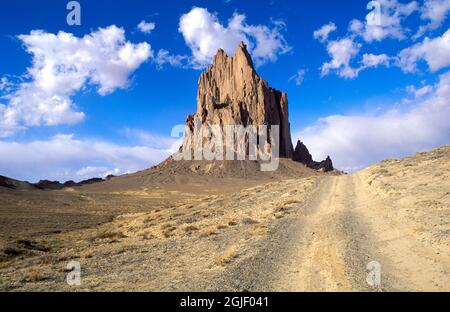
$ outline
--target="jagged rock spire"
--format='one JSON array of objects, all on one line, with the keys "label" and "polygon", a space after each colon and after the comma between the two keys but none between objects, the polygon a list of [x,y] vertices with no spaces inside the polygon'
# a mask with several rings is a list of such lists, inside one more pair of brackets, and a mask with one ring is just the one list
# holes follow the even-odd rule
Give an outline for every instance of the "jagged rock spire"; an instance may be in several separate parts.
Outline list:
[{"label": "jagged rock spire", "polygon": [[282,92],[270,87],[256,72],[250,55],[244,42],[240,42],[233,57],[228,56],[221,48],[214,57],[213,62],[201,75],[198,82],[197,111],[193,116],[189,116],[186,123],[191,132],[187,132],[181,151],[193,150],[192,141],[193,143],[192,132],[196,121],[200,121],[202,129],[218,125],[223,128],[228,125],[258,126],[265,125],[269,127],[275,125],[280,125],[280,140],[279,153],[280,157],[291,158],[315,169],[326,171],[334,170],[330,158],[320,163],[313,161],[312,157],[305,145],[299,141],[295,153],[292,145],[288,109],[288,101],[286,93]]},{"label": "jagged rock spire", "polygon": [[202,73],[199,79],[197,101],[197,111],[195,115],[188,118],[187,124],[192,130],[194,118],[200,118],[205,125],[268,125],[280,125],[280,157],[292,158],[293,152],[288,114],[288,104],[287,95],[270,87],[255,71],[251,57],[244,42],[240,42],[233,57],[228,56],[223,50],[219,49],[213,60],[213,64]]},{"label": "jagged rock spire", "polygon": [[293,158],[292,158],[294,161],[302,163],[311,168],[322,171],[326,172],[333,171],[334,169],[332,161],[330,157],[328,156],[325,160],[321,162],[317,162],[313,160],[313,158],[308,149],[304,143],[300,141],[298,141],[295,149],[293,154]]}]

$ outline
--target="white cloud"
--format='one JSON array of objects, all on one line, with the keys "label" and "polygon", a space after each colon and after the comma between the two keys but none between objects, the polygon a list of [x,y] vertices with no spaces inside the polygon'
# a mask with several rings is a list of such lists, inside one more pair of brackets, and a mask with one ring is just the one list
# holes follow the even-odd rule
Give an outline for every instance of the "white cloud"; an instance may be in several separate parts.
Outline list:
[{"label": "white cloud", "polygon": [[[350,21],[347,34],[344,38],[328,42],[328,34],[336,29],[334,22],[325,25],[314,33],[314,37],[327,45],[327,50],[332,59],[328,62],[324,63],[322,67],[322,76],[328,75],[332,71],[336,72],[339,76],[348,79],[356,78],[360,72],[368,68],[382,66],[390,67],[391,63],[401,67],[404,72],[416,72],[418,61],[425,60],[428,64],[430,71],[434,72],[450,65],[450,29],[440,37],[432,39],[426,37],[423,41],[401,51],[396,58],[383,54],[366,53],[359,62],[359,66],[352,64],[354,59],[363,45],[359,43],[361,39],[369,43],[376,41],[381,41],[387,38],[391,38],[400,40],[405,39],[410,30],[402,25],[403,21],[412,14],[417,11],[421,12],[421,19],[430,21],[429,25],[422,25],[413,39],[420,37],[425,31],[438,28],[443,24],[450,10],[450,0],[425,0],[424,5],[420,7],[416,1],[402,3],[396,0],[379,0],[368,3],[374,5],[367,8],[372,10],[366,17],[365,23],[355,18]],[[380,4],[380,14],[376,14],[378,10],[376,3]]]},{"label": "white cloud", "polygon": [[431,72],[437,71],[450,65],[450,29],[440,37],[432,39],[426,38],[421,42],[402,50],[397,57],[392,57],[385,54],[379,54],[365,53],[359,63],[359,67],[352,64],[354,59],[363,45],[357,42],[360,37],[367,42],[378,41],[388,38],[404,39],[406,34],[409,30],[402,26],[402,21],[416,11],[421,10],[423,19],[430,20],[430,24],[421,27],[425,29],[432,26],[433,29],[441,25],[445,19],[450,9],[450,0],[431,0],[425,1],[423,7],[419,7],[416,1],[401,3],[396,0],[378,0],[381,13],[378,20],[375,8],[368,14],[364,23],[356,19],[350,21],[347,35],[342,39],[327,42],[329,32],[335,29],[333,22],[314,32],[314,37],[327,44],[327,50],[332,59],[328,62],[324,63],[322,67],[322,76],[328,75],[332,71],[336,72],[339,76],[348,79],[356,78],[360,72],[368,68],[382,66],[389,67],[393,62],[405,72],[416,72],[417,64],[422,60],[426,61]]},{"label": "white cloud", "polygon": [[329,42],[327,46],[327,53],[331,56],[332,60],[323,64],[322,69],[322,76],[328,75],[331,70],[336,70],[339,76],[350,79],[355,78],[358,74],[357,70],[353,69],[350,64],[350,61],[359,53],[360,45],[356,43],[350,38],[345,38]]},{"label": "white cloud", "polygon": [[19,130],[30,126],[72,124],[79,122],[84,119],[84,113],[78,111],[71,99],[73,95],[88,85],[97,86],[99,95],[106,95],[120,88],[127,88],[129,76],[144,62],[153,55],[150,45],[146,42],[135,44],[126,41],[124,30],[113,25],[106,28],[101,28],[96,31],[79,38],[72,34],[60,31],[56,34],[35,30],[28,35],[22,35],[18,37],[23,43],[28,53],[32,55],[32,66],[26,71],[29,81],[20,83],[14,92],[5,96],[7,104],[0,105],[0,137],[10,135]]},{"label": "white cloud", "polygon": [[424,4],[424,8],[422,12],[422,18],[425,19],[430,20],[433,25],[439,26],[443,23],[447,16],[450,9],[450,0],[426,0]]},{"label": "white cloud", "polygon": [[339,115],[329,116],[321,119],[315,124],[299,132],[294,137],[303,140],[317,159],[321,159],[329,155],[333,158],[337,168],[349,171],[354,171],[387,158],[400,157],[417,152],[419,150],[427,150],[442,145],[450,143],[450,101],[450,71],[440,76],[440,80],[429,95],[405,108],[393,108],[377,115]]},{"label": "white cloud", "polygon": [[103,141],[87,139],[78,139],[71,135],[58,135],[46,140],[40,140],[23,143],[0,140],[0,174],[10,177],[34,182],[43,179],[58,180],[62,181],[71,180],[77,181],[93,177],[101,177],[111,174],[122,174],[142,170],[160,162],[171,155],[173,147],[169,144],[164,145],[161,141],[158,146],[142,144],[138,145],[121,145]]},{"label": "white cloud", "polygon": [[[357,56],[363,44],[356,42],[356,37],[349,36],[338,40],[328,41],[327,44],[327,51],[331,58],[330,62],[326,62],[322,65],[321,72],[322,77],[328,75],[332,71],[336,72],[341,77],[348,79],[353,79],[357,77],[361,71],[383,65],[384,66],[389,67],[391,58],[385,54],[376,55],[371,53],[365,53],[360,61],[360,67],[352,66],[352,60]],[[326,25],[314,33],[314,37],[324,43],[325,43],[328,37],[327,32],[331,28]],[[358,29],[362,24],[358,25],[358,21],[353,21],[350,26],[350,29]]]},{"label": "white cloud", "polygon": [[440,27],[443,23],[447,17],[448,13],[450,10],[450,0],[425,0],[423,7],[421,9],[422,14],[421,15],[422,20],[428,20],[429,22],[428,24],[420,26],[418,31],[414,37],[416,39],[420,37],[428,31],[436,29]]},{"label": "white cloud", "polygon": [[364,23],[357,19],[352,19],[354,20],[350,21],[348,30],[352,33],[359,34],[363,32],[364,30]]},{"label": "white cloud", "polygon": [[422,60],[426,61],[430,70],[433,72],[446,67],[450,65],[450,28],[442,36],[433,39],[425,38],[423,41],[401,51],[398,57],[400,66],[404,72],[415,72],[417,69],[417,63]]},{"label": "white cloud", "polygon": [[424,87],[416,88],[415,86],[411,85],[406,87],[406,91],[411,94],[413,94],[415,99],[418,99],[423,97],[426,95],[430,94],[434,89],[432,86],[428,85],[422,86]]},{"label": "white cloud", "polygon": [[334,23],[330,22],[330,23],[324,25],[319,29],[315,31],[314,32],[313,34],[314,38],[322,42],[323,42],[327,41],[330,33],[336,31],[337,29],[336,25]]},{"label": "white cloud", "polygon": [[384,54],[377,55],[373,54],[365,54],[363,55],[362,64],[362,68],[378,67],[379,65],[389,66],[390,57],[388,55]]},{"label": "white cloud", "polygon": [[0,92],[9,92],[11,91],[13,87],[13,83],[6,77],[1,77],[0,80]]},{"label": "white cloud", "polygon": [[102,167],[96,167],[88,166],[82,168],[75,172],[75,175],[81,180],[86,180],[92,178],[92,177],[105,178],[110,175],[119,175],[124,173],[118,168],[110,169],[112,168]]},{"label": "white cloud", "polygon": [[297,86],[300,86],[303,82],[306,74],[306,70],[304,69],[299,69],[296,74],[289,78],[288,82],[294,81]]},{"label": "white cloud", "polygon": [[256,64],[260,65],[268,61],[275,61],[279,54],[287,53],[290,49],[281,33],[284,27],[284,23],[275,22],[273,28],[263,25],[250,25],[245,22],[246,16],[242,14],[235,13],[228,22],[227,27],[221,23],[216,15],[211,13],[206,8],[193,7],[191,11],[181,16],[179,24],[179,30],[182,34],[186,43],[192,51],[192,65],[196,68],[201,68],[209,64],[219,48],[222,49],[229,54],[233,54],[240,41],[244,41],[249,49]]},{"label": "white cloud", "polygon": [[144,20],[142,20],[138,25],[137,27],[139,31],[143,32],[141,33],[149,34],[156,28],[156,24],[152,22],[147,22]]},{"label": "white cloud", "polygon": [[165,64],[168,64],[175,67],[185,67],[189,61],[189,57],[185,55],[174,55],[170,54],[170,52],[164,49],[160,49],[154,58],[154,62],[158,68],[162,68]]},{"label": "white cloud", "polygon": [[173,153],[177,152],[182,144],[184,138],[176,138],[159,135],[138,129],[125,128],[121,131],[128,139],[131,143],[146,146],[150,146],[154,148],[167,150]]},{"label": "white cloud", "polygon": [[375,8],[366,17],[366,21],[362,22],[356,19],[351,21],[350,24],[349,29],[354,33],[361,36],[366,42],[380,41],[386,38],[391,38],[400,40],[405,38],[406,29],[402,25],[402,21],[418,9],[418,4],[414,1],[406,3],[401,3],[396,0],[376,0],[380,5],[380,10],[379,15]]}]

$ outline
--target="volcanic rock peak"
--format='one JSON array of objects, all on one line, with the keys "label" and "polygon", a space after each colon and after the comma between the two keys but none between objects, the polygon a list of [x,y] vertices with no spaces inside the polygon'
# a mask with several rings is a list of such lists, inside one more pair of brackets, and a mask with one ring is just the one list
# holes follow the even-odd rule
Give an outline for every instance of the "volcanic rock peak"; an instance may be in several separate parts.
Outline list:
[{"label": "volcanic rock peak", "polygon": [[226,54],[224,50],[219,49],[213,60],[213,64],[207,67],[200,77],[198,82],[197,111],[194,115],[188,117],[186,124],[188,129],[181,150],[193,150],[193,130],[197,122],[201,124],[202,129],[210,129],[213,125],[218,125],[223,128],[228,125],[255,126],[266,125],[270,130],[271,126],[280,126],[279,156],[283,158],[293,158],[294,152],[292,143],[288,111],[288,103],[287,94],[270,87],[267,82],[256,73],[252,59],[244,42],[240,42],[236,50],[235,55],[231,57]]}]

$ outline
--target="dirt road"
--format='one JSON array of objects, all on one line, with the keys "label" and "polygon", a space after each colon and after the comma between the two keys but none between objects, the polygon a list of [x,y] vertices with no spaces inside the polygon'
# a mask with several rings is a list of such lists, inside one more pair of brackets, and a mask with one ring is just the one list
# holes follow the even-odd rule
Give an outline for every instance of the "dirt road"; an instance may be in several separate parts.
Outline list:
[{"label": "dirt road", "polygon": [[[450,290],[450,259],[447,252],[439,252],[431,246],[426,246],[409,234],[411,230],[406,223],[402,224],[402,220],[397,220],[389,214],[389,210],[396,208],[387,200],[381,200],[369,192],[359,175],[322,178],[310,199],[296,214],[278,226],[261,245],[259,253],[233,269],[226,278],[225,284],[229,290],[322,291],[373,291]],[[381,267],[381,286],[369,285],[367,281],[368,273],[377,271],[368,270],[367,265],[375,260]]]}]

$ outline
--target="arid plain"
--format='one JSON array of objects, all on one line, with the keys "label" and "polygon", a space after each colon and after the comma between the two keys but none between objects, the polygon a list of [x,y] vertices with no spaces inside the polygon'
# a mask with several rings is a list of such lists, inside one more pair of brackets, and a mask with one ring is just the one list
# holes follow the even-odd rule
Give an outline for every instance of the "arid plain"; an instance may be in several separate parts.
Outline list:
[{"label": "arid plain", "polygon": [[[134,174],[115,178],[105,182],[60,190],[42,191],[19,185],[14,189],[0,187],[0,289],[4,291],[195,291],[215,290],[250,291],[256,290],[287,291],[407,291],[450,290],[450,146],[444,147],[401,160],[387,160],[355,174],[321,173],[289,160],[282,160],[279,171],[272,173],[261,173],[254,169],[254,162],[226,163],[185,163],[176,173],[164,165]],[[377,261],[382,265],[382,283],[379,288],[367,285],[367,263]],[[67,265],[70,261],[79,261],[82,269],[82,282],[80,286],[70,286],[66,283]]]}]

